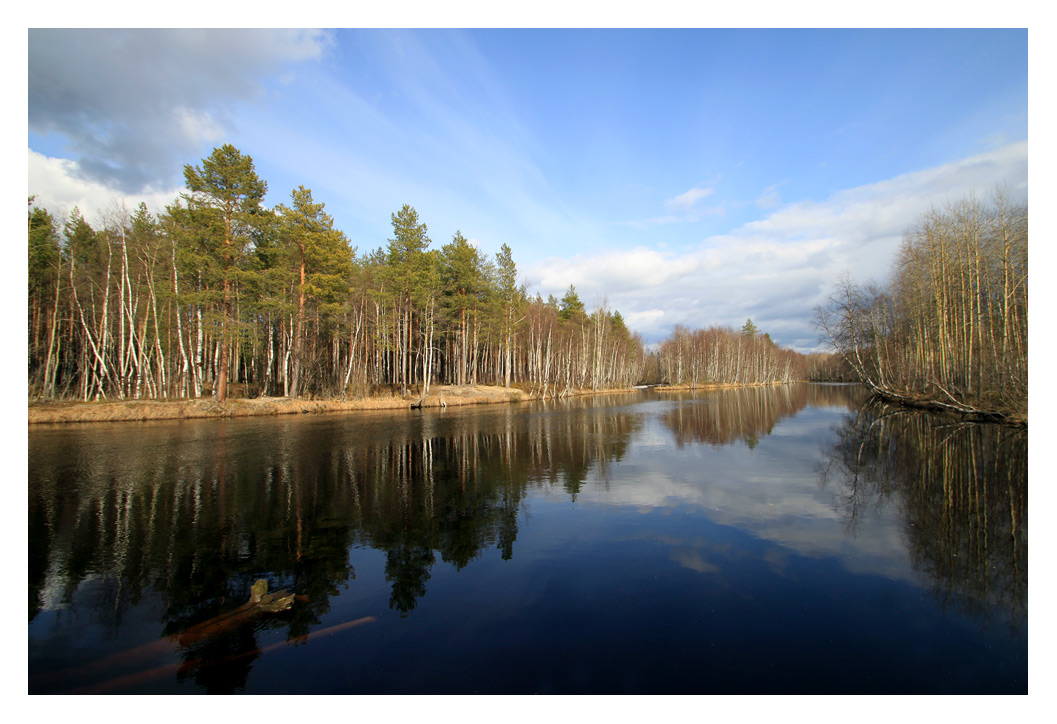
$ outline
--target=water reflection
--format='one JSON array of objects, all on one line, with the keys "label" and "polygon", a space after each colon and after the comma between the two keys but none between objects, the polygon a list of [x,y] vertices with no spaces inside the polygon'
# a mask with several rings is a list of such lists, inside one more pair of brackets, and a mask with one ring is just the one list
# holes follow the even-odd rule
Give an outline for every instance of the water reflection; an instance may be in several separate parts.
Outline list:
[{"label": "water reflection", "polygon": [[[72,609],[81,584],[90,581],[93,600],[77,599],[79,614],[114,632],[122,626],[123,613],[140,602],[145,593],[159,593],[164,604],[162,636],[171,637],[246,600],[252,581],[264,576],[273,588],[288,588],[298,595],[292,611],[251,622],[181,648],[180,677],[191,676],[208,692],[240,689],[255,657],[257,633],[267,627],[284,629],[287,640],[298,640],[319,625],[334,598],[356,576],[347,551],[354,545],[385,551],[385,580],[391,585],[390,607],[407,616],[425,593],[437,558],[460,570],[491,546],[510,560],[518,536],[518,509],[529,485],[556,485],[575,499],[590,470],[620,459],[638,422],[632,413],[596,414],[591,406],[543,406],[527,414],[423,416],[396,425],[380,415],[376,426],[339,420],[227,422],[212,425],[159,425],[137,429],[136,439],[115,445],[109,436],[131,428],[52,431],[37,436],[30,448],[29,585],[30,622],[44,610]],[[218,663],[225,665],[221,683],[210,678]]]},{"label": "water reflection", "polygon": [[763,386],[737,390],[725,390],[717,394],[703,396],[699,393],[683,391],[665,394],[665,397],[681,403],[662,416],[664,424],[669,428],[678,447],[694,443],[725,445],[742,439],[752,450],[761,438],[769,435],[780,420],[792,417],[807,406],[854,408],[855,402],[864,395],[861,387],[846,385],[802,385]]},{"label": "water reflection", "polygon": [[[864,395],[854,386],[799,385],[706,393],[666,393],[427,413],[93,426],[31,431],[29,454],[30,691],[129,691],[137,686],[186,681],[207,692],[244,691],[255,665],[276,639],[297,646],[334,629],[332,610],[344,593],[384,579],[390,611],[414,624],[440,565],[460,572],[490,551],[502,561],[514,561],[532,507],[542,500],[643,505],[643,500],[697,501],[713,523],[781,543],[764,554],[767,564],[781,569],[790,555],[832,555],[849,544],[802,522],[824,509],[843,518],[851,533],[881,508],[898,511],[914,567],[929,580],[938,597],[1009,606],[1027,617],[1026,437],[988,426],[967,426],[875,408],[858,411]],[[632,531],[667,545],[679,566],[711,577],[744,553],[727,539],[709,540],[699,526],[682,532]],[[297,595],[289,611],[224,619],[245,602],[255,579]],[[354,551],[378,551],[381,568],[357,580]],[[216,620],[207,637],[187,635]],[[706,465],[693,449],[711,451]],[[678,479],[680,487],[666,492],[665,482]],[[801,433],[783,424],[796,417]],[[825,459],[820,487],[816,465]]]},{"label": "water reflection", "polygon": [[930,582],[935,596],[947,605],[957,603],[983,616],[998,608],[1006,611],[1019,626],[1027,622],[1027,429],[965,422],[876,403],[865,404],[855,416],[846,418],[839,428],[839,441],[822,476],[822,485],[833,483],[839,492],[838,505],[852,531],[874,510],[894,504],[899,507],[913,566]]}]

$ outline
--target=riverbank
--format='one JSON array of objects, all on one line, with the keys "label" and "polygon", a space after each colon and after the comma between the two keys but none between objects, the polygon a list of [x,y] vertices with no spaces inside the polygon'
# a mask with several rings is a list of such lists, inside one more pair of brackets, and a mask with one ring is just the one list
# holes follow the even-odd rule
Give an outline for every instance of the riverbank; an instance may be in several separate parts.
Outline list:
[{"label": "riverbank", "polygon": [[[392,409],[405,409],[418,402],[420,392],[406,396],[394,395],[375,396],[343,401],[335,399],[301,399],[270,397],[230,399],[222,404],[210,398],[168,401],[134,400],[89,402],[73,401],[30,403],[28,410],[28,424],[51,424],[91,422],[218,418]],[[520,389],[495,386],[470,385],[466,386],[432,386],[422,402],[423,408],[505,403],[541,399],[536,395]],[[565,396],[574,396],[626,392],[631,389],[595,390],[571,390]]]}]

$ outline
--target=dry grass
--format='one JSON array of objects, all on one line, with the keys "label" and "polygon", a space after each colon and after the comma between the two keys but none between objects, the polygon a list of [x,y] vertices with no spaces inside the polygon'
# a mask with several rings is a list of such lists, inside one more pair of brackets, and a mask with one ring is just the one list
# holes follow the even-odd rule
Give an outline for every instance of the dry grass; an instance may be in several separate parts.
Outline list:
[{"label": "dry grass", "polygon": [[[208,398],[194,400],[162,401],[55,402],[30,404],[28,411],[29,424],[84,422],[162,420],[316,413],[407,408],[418,400],[420,392],[403,397],[396,394],[345,400],[317,400],[264,397],[260,398],[230,399],[222,404]],[[521,390],[486,386],[433,386],[423,401],[422,407],[456,406],[510,402],[531,398]]]}]

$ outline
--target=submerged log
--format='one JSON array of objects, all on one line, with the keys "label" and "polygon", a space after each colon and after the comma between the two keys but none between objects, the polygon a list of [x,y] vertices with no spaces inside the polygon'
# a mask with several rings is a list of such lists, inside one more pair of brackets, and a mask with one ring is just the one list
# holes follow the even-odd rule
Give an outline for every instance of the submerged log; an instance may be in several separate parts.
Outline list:
[{"label": "submerged log", "polygon": [[[264,614],[279,612],[290,608],[297,597],[285,590],[267,594],[267,580],[260,579],[253,584],[249,601],[239,607],[177,633],[132,649],[117,653],[85,665],[58,670],[33,677],[34,686],[43,686],[57,683],[69,678],[93,674],[104,676],[116,669],[133,667],[171,651],[173,640],[186,647],[228,632],[245,624]],[[104,693],[172,675],[184,665],[169,664],[152,670],[120,676],[102,684],[86,686],[67,693]]]},{"label": "submerged log", "polygon": [[273,593],[267,593],[268,585],[266,579],[259,579],[252,585],[250,600],[242,606],[186,629],[173,637],[183,646],[189,646],[204,640],[226,633],[247,623],[265,613],[274,613],[286,610],[292,606],[295,596],[284,589]]},{"label": "submerged log", "polygon": [[[206,663],[199,658],[185,660],[182,664],[168,664],[147,670],[120,676],[106,681],[77,688],[65,693],[72,694],[98,694],[117,693],[131,687],[171,677],[176,674],[189,672],[201,667]],[[261,648],[236,653],[222,658],[219,662],[229,662],[253,656],[258,656],[287,646],[305,644],[310,637],[315,638],[327,636],[377,620],[376,616],[369,616],[343,623]]]}]

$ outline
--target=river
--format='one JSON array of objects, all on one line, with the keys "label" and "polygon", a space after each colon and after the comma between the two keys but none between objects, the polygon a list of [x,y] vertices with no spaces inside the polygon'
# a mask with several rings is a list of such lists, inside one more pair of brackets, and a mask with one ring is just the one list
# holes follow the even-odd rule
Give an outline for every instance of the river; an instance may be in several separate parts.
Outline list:
[{"label": "river", "polygon": [[[569,400],[416,411],[384,411],[243,419],[35,426],[29,430],[29,693],[429,693],[870,694],[1027,693],[1027,432],[869,404],[857,385],[800,385],[683,393],[650,391]],[[297,596],[288,611],[222,618],[246,603],[257,579]]]}]

